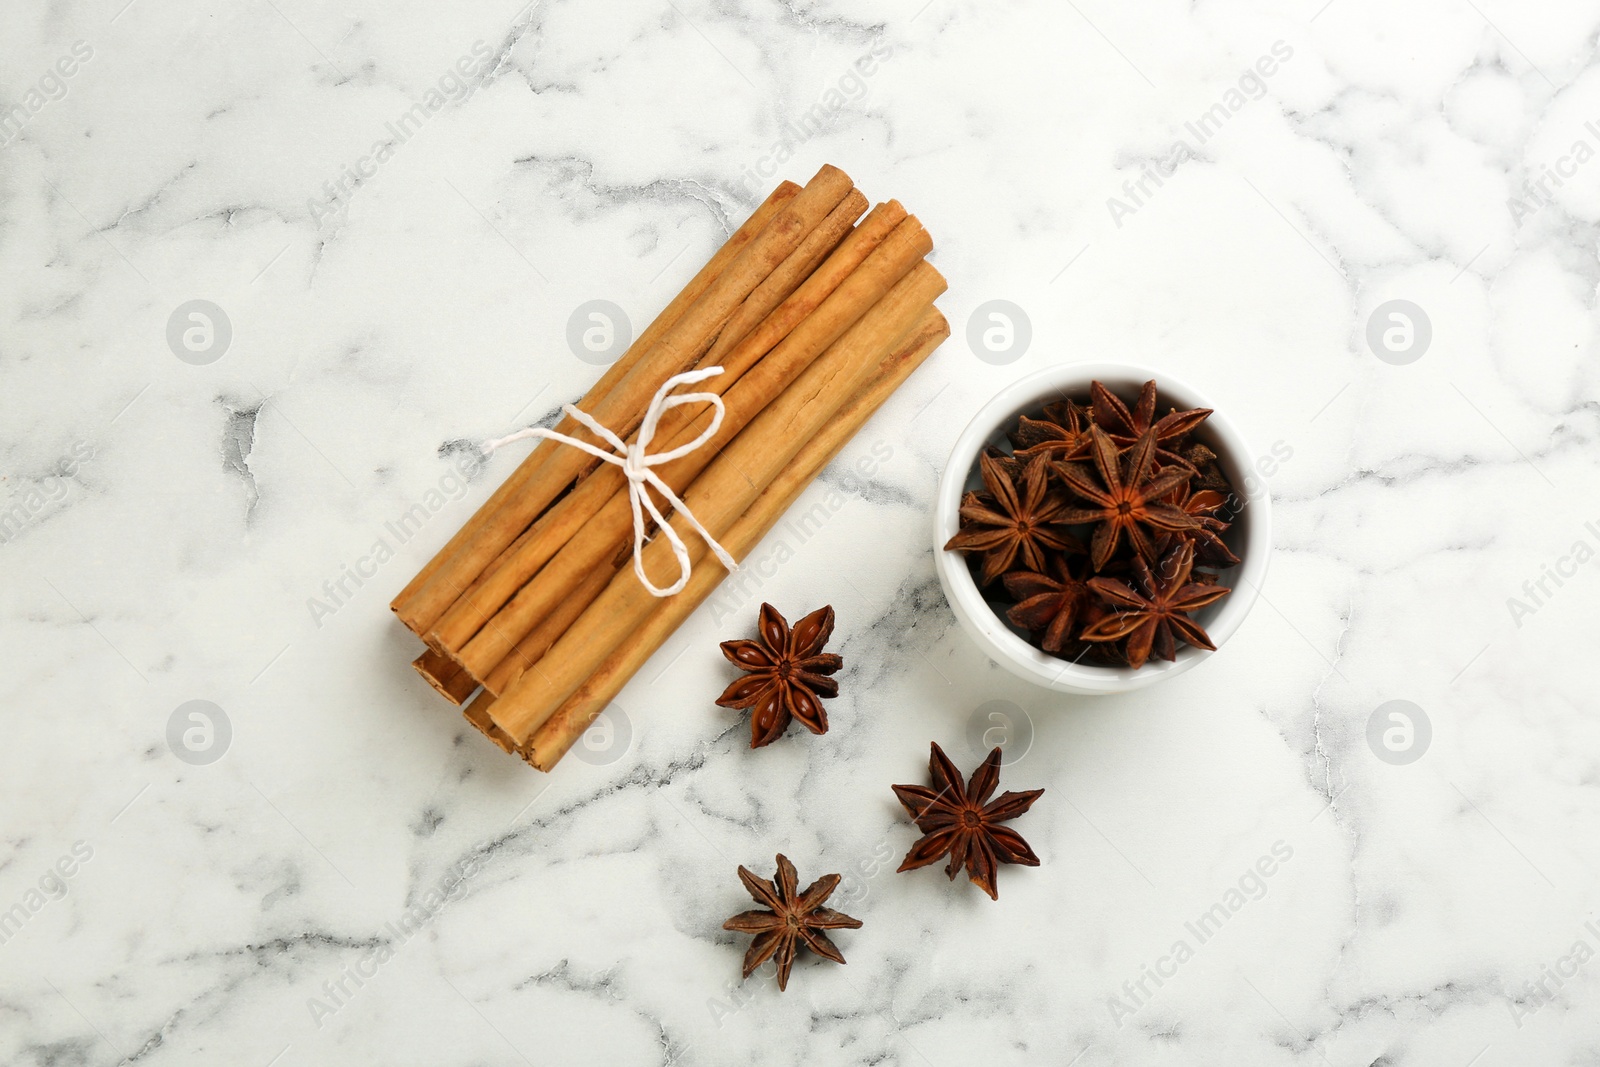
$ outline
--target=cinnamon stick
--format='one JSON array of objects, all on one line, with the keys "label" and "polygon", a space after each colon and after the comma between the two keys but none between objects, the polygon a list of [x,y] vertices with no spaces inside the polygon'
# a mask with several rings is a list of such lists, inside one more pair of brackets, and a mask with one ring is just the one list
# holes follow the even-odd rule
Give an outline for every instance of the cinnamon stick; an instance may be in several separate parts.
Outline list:
[{"label": "cinnamon stick", "polygon": [[[742,301],[783,262],[848,193],[853,186],[843,171],[825,165],[734,258],[727,268],[588,413],[624,438],[634,431],[648,401],[666,379],[693,364],[711,345],[717,332]],[[438,572],[397,611],[408,626],[426,635],[464,589],[572,483],[590,458],[579,449],[560,447],[546,450],[547,456],[515,494],[508,496],[500,507],[472,522],[473,534]],[[594,442],[592,433],[574,426],[569,435]]]},{"label": "cinnamon stick", "polygon": [[[580,530],[590,534],[589,521],[626,487],[626,478],[614,464],[604,464],[546,513],[542,519],[454,602],[425,638],[433,647],[459,657],[467,644],[492,619],[501,632],[484,640],[469,657],[475,677],[482,678],[542,613],[549,611],[550,597],[512,617],[495,616]],[[737,386],[746,372],[801,323],[881,246],[907,214],[900,205],[881,205],[835,249],[821,266],[804,261],[820,251],[801,248],[789,259],[799,259],[807,274],[802,283],[788,261],[768,279],[768,299],[787,285],[799,286],[725,357],[725,373],[698,386],[704,392],[720,394]],[[680,406],[663,415],[656,434],[657,452],[695,438],[710,417],[708,411]],[[803,336],[818,340],[804,350],[796,340],[794,353],[815,356],[833,338],[819,338],[818,328],[826,328],[828,320],[817,320]],[[824,235],[817,245],[833,245],[830,232],[841,220],[848,230],[851,219],[835,211],[817,230]],[[754,412],[747,414],[731,413],[723,422],[723,439],[732,437]],[[847,212],[865,200],[854,192],[839,205]],[[709,442],[704,462],[709,462],[718,442]],[[861,296],[861,313],[867,308],[866,296]],[[757,300],[760,289],[745,304]]]},{"label": "cinnamon stick", "polygon": [[[559,637],[573,624],[583,611],[603,590],[615,573],[616,567],[595,567],[570,597],[556,605],[483,679],[484,688],[491,694],[499,694],[524,671],[539,661]],[[469,673],[461,666],[463,674]]]},{"label": "cinnamon stick", "polygon": [[[464,593],[426,637],[436,647],[457,656],[480,629],[569,542],[614,496],[625,489],[624,476],[612,465],[604,465],[549,511],[540,523]],[[737,385],[745,372],[792,332],[874,254],[907,217],[903,207],[892,201],[879,205],[783,303],[721,359],[726,373],[699,386],[704,391],[723,393]],[[672,447],[692,439],[705,426],[710,413],[680,406],[666,413],[658,427],[658,438]],[[788,356],[813,359],[832,338],[826,331],[839,326],[824,319],[810,324],[807,344],[795,339]],[[552,602],[553,593],[515,618],[497,620],[512,641]],[[492,669],[492,657],[503,654],[501,641],[490,652],[474,652],[471,658],[478,671]],[[724,420],[724,438],[729,438],[749,415],[735,415],[737,423]],[[909,260],[881,261],[897,270],[909,269]],[[875,290],[856,297],[863,313]],[[707,461],[721,442],[707,442]],[[897,278],[885,276],[884,290]]]},{"label": "cinnamon stick", "polygon": [[[683,500],[714,538],[725,532],[812,436],[821,430],[881,359],[883,353],[904,336],[946,286],[938,271],[922,261],[756,418],[691,485]],[[515,680],[489,709],[495,723],[520,744],[556,710],[649,615],[655,600],[630,568],[622,570],[536,666]],[[657,536],[642,552],[643,567],[659,582],[677,568],[667,539]],[[705,558],[707,547],[691,530],[683,536],[691,562]],[[682,534],[689,529],[680,516],[674,524]]]},{"label": "cinnamon stick", "polygon": [[[949,335],[950,328],[939,310],[930,308],[902,341],[827,425],[813,437],[720,541],[741,562],[760,543],[826,465],[831,462],[880,406],[931,354]],[[688,585],[676,596],[660,601],[651,614],[521,747],[520,752],[538,770],[549,772],[647,660],[720,585],[727,577],[715,568],[701,567],[694,572]],[[495,700],[487,691],[474,701],[475,724],[498,735],[496,743],[510,752],[511,739],[494,724],[488,710]]]},{"label": "cinnamon stick", "polygon": [[[800,325],[724,394],[724,418],[718,434],[699,450],[655,469],[658,476],[680,494],[716,454],[808,368],[819,355],[873,307],[931,251],[931,241],[915,216],[908,216]],[[519,638],[567,598],[594,568],[605,566],[628,543],[632,529],[632,512],[621,473],[596,472],[593,480],[616,487],[612,498],[582,526],[582,536],[572,536],[537,574],[526,563],[538,557],[529,547],[523,566],[500,581],[498,574],[485,583],[479,602],[517,583],[517,592],[465,644],[452,645],[449,638],[472,630],[482,616],[468,613],[468,597],[442,621],[454,632],[432,634],[429,639],[452,653],[473,676],[483,681]],[[693,439],[710,415],[703,412],[670,445]]]},{"label": "cinnamon stick", "polygon": [[413,662],[413,666],[425,681],[453,704],[460,705],[478,688],[478,682],[457,663],[448,656],[428,648]]},{"label": "cinnamon stick", "polygon": [[768,278],[754,290],[728,321],[699,365],[704,366],[718,365],[721,360],[800,286],[853,230],[856,222],[868,208],[866,197],[853,188],[834,210]]},{"label": "cinnamon stick", "polygon": [[469,723],[475,727],[503,751],[510,753],[518,750],[515,744],[493,721],[490,710],[495,700],[494,696],[486,690],[480,690],[477,696],[463,710],[463,714]]},{"label": "cinnamon stick", "polygon": [[[837,290],[897,231],[909,216],[899,201],[891,200],[877,205],[828,258],[809,275],[796,290],[731,351],[714,349],[701,360],[700,366],[723,365],[731,375],[743,375],[764,355],[780,343]],[[914,230],[901,231],[901,239],[909,239]],[[697,430],[683,438],[693,437]]]},{"label": "cinnamon stick", "polygon": [[[595,404],[605,397],[659,341],[664,332],[681,318],[684,311],[704,294],[735,258],[802,189],[794,182],[783,181],[733,234],[616,362],[609,367],[584,398],[583,405]],[[415,597],[475,534],[476,526],[523,488],[557,444],[545,440],[538,445],[463,527],[436,553],[394,598],[390,608],[404,619],[413,615]],[[576,424],[565,418],[556,426],[562,433],[571,433]],[[410,627],[421,633],[420,624]]]},{"label": "cinnamon stick", "polygon": [[[710,351],[699,360],[697,367],[717,365],[728,352],[745,340],[755,326],[771,318],[774,310],[800,286],[852,231],[856,221],[867,208],[867,199],[858,189],[852,189],[840,203],[736,310],[718,333]],[[756,352],[726,363],[726,374],[699,387],[703,391],[720,392],[732,384],[748,365],[770,348],[769,344]],[[673,409],[663,421],[657,433],[669,438],[689,416],[685,409]],[[591,457],[580,477],[585,477],[602,463]]]},{"label": "cinnamon stick", "polygon": [[[464,711],[465,718],[505,752],[517,751],[537,769],[549,771],[646,661],[684,621],[728,577],[713,568],[699,568],[679,595],[661,600],[648,618],[520,749],[493,721],[489,711],[496,698],[487,686]],[[831,462],[878,408],[949,335],[949,326],[936,308],[930,308],[896,349],[890,352],[828,425],[810,440],[721,540],[730,553],[741,559],[756,547],[826,465]]]}]

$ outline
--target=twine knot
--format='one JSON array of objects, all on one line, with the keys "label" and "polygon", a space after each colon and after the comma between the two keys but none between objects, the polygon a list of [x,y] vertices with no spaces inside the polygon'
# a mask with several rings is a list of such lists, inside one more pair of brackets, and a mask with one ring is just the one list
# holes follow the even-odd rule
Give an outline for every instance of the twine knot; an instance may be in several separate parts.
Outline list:
[{"label": "twine knot", "polygon": [[[726,414],[722,398],[714,393],[671,394],[679,385],[691,385],[723,373],[723,367],[713,366],[672,376],[659,388],[646,410],[635,442],[631,446],[591,416],[571,405],[563,405],[562,411],[613,447],[611,452],[559,432],[541,427],[528,428],[485,443],[481,449],[485,456],[506,445],[530,437],[548,438],[577,448],[607,463],[619,466],[626,477],[634,527],[634,569],[643,586],[655,597],[673,596],[684,588],[692,571],[687,547],[652,499],[645,486],[655,488],[706,543],[728,571],[737,570],[738,563],[708,532],[681,500],[651,468],[690,454],[714,438]],[[668,451],[652,453],[648,450],[661,417],[672,408],[696,402],[710,403],[714,414],[708,427],[694,439]],[[681,570],[677,581],[664,589],[654,585],[644,571],[642,554],[646,540],[646,512],[668,539]]]}]

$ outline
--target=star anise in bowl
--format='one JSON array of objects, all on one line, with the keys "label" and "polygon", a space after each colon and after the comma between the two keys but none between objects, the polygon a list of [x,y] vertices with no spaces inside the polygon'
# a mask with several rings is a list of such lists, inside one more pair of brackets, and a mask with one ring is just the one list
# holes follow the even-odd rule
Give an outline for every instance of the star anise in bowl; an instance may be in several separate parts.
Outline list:
[{"label": "star anise in bowl", "polygon": [[1162,408],[1158,383],[1149,380],[1129,399],[1095,379],[1083,395],[1067,395],[1017,417],[998,444],[994,438],[977,460],[984,488],[968,492],[959,510],[959,530],[944,547],[965,553],[975,582],[994,613],[1046,654],[1084,665],[1138,668],[1154,657],[1174,661],[1179,647],[1214,650],[1204,622],[1210,609],[1231,592],[1225,573],[1241,565],[1240,543],[1228,534],[1243,503],[1223,472],[1209,427],[1210,407]]},{"label": "star anise in bowl", "polygon": [[1115,610],[1085,628],[1078,636],[1087,642],[1107,642],[1127,638],[1124,652],[1131,667],[1144,665],[1152,650],[1167,661],[1175,660],[1176,638],[1192,646],[1213,651],[1216,647],[1190,614],[1224,597],[1229,591],[1219,585],[1191,580],[1195,551],[1194,542],[1182,541],[1160,561],[1156,573],[1140,558],[1133,559],[1134,585],[1106,577],[1089,579],[1088,587]]},{"label": "star anise in bowl", "polygon": [[1064,518],[1069,509],[1065,495],[1051,486],[1049,459],[1041,454],[1028,462],[1018,477],[1007,472],[1001,463],[986,455],[979,459],[985,492],[972,495],[961,507],[962,530],[946,544],[947,549],[981,553],[983,584],[990,584],[1015,565],[1042,572],[1048,552],[1069,552],[1082,547],[1064,532]]}]

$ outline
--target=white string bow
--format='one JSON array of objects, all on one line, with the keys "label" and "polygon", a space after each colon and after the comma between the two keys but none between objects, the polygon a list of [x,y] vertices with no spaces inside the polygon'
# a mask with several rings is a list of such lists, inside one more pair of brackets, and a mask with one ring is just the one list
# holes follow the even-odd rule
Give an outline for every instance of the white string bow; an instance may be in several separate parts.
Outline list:
[{"label": "white string bow", "polygon": [[[691,564],[687,547],[645,490],[648,482],[701,537],[729,572],[736,570],[738,563],[706,530],[669,486],[649,468],[683,457],[704,445],[717,433],[726,412],[721,397],[713,393],[689,393],[669,395],[677,386],[694,384],[723,373],[723,367],[713,366],[672,376],[658,390],[646,410],[634,445],[629,445],[609,429],[573,405],[564,405],[562,410],[616,450],[612,453],[567,435],[541,427],[527,428],[482,445],[484,456],[508,444],[530,437],[546,438],[578,448],[603,461],[620,466],[627,479],[634,526],[634,569],[641,583],[655,597],[671,596],[682,590],[690,577]],[[710,403],[715,411],[709,426],[696,438],[672,450],[652,454],[648,450],[660,419],[670,408],[698,402]],[[669,540],[681,571],[677,581],[665,589],[655,586],[646,575],[642,560],[645,537],[645,511]]]}]

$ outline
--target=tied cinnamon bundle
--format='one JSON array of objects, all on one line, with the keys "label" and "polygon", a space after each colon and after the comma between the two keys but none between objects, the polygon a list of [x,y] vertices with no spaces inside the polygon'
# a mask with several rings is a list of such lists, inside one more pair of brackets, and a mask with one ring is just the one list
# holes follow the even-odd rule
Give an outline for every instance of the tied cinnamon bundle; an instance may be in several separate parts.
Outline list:
[{"label": "tied cinnamon bundle", "polygon": [[[946,282],[925,260],[933,245],[921,223],[893,200],[872,208],[843,172],[825,165],[805,187],[781,184],[576,407],[632,447],[649,403],[670,379],[695,370],[711,376],[697,383],[711,402],[671,405],[651,416],[649,454],[665,453],[703,439],[700,447],[660,460],[651,473],[682,505],[659,509],[666,526],[634,554],[637,514],[630,477],[616,460],[606,463],[568,442],[542,440],[495,494],[393,601],[395,614],[428,645],[413,666],[445,698],[460,705],[483,687],[464,715],[496,744],[549,771],[646,660],[728,574],[710,553],[707,537],[741,560],[888,396],[950,333],[933,303]],[[560,435],[605,449],[591,431],[570,416],[556,426]],[[663,597],[680,565],[690,568],[679,592]]]}]

